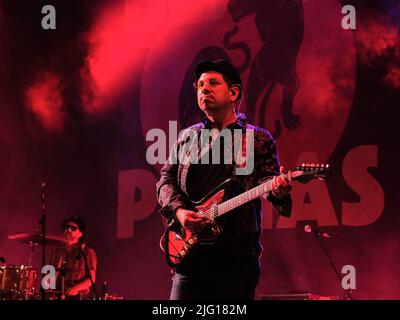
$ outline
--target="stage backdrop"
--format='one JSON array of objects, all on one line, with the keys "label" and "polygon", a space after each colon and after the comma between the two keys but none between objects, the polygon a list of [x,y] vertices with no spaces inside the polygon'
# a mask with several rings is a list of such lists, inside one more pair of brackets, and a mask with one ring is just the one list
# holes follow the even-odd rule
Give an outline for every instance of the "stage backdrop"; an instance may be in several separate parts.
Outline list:
[{"label": "stage backdrop", "polygon": [[[60,234],[60,222],[68,215],[81,215],[88,223],[88,241],[98,254],[98,290],[107,281],[109,291],[129,299],[168,299],[172,276],[158,244],[164,226],[158,211],[155,184],[159,177],[160,164],[150,164],[146,159],[146,152],[155,142],[147,133],[152,129],[162,129],[168,142],[157,154],[163,159],[179,130],[198,121],[200,117],[195,98],[193,69],[197,62],[205,59],[226,58],[239,69],[244,83],[244,98],[240,108],[254,124],[267,128],[276,139],[281,163],[290,168],[302,163],[329,163],[333,171],[330,179],[302,185],[294,183],[292,218],[279,218],[266,201],[263,208],[262,271],[256,297],[274,293],[307,292],[327,296],[339,296],[343,294],[341,285],[316,239],[304,230],[304,225],[309,224],[331,235],[321,240],[342,276],[353,274],[353,299],[400,299],[400,238],[398,230],[400,226],[398,181],[399,143],[395,132],[395,112],[400,104],[399,4],[394,1],[366,1],[308,0],[235,0],[179,1],[141,0],[51,1],[53,9],[43,10],[48,1],[0,1],[0,255],[7,259],[6,264],[28,264],[29,246],[8,240],[10,234],[39,230],[41,183],[46,182],[45,193],[48,234]],[[34,265],[40,270],[40,248],[34,247]]]}]

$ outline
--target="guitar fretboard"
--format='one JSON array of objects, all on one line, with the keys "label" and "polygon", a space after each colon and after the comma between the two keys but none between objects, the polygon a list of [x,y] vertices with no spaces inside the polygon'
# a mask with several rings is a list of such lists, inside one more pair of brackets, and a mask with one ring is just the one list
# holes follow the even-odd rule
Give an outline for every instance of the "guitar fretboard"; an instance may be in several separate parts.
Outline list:
[{"label": "guitar fretboard", "polygon": [[264,183],[247,191],[224,202],[218,205],[217,204],[217,208],[211,208],[202,213],[212,220],[217,217],[222,215],[232,210],[265,194],[272,190],[272,179]]},{"label": "guitar fretboard", "polygon": [[[272,184],[273,180],[271,179],[262,184],[247,191],[228,200],[210,208],[202,213],[207,216],[211,220],[226,213],[271,191],[272,189]],[[305,183],[315,178],[325,179],[329,176],[330,172],[330,168],[329,164],[306,165],[304,164],[300,167],[296,167],[292,172],[291,176],[291,180],[298,181]],[[287,178],[289,177],[285,174],[282,175]]]}]

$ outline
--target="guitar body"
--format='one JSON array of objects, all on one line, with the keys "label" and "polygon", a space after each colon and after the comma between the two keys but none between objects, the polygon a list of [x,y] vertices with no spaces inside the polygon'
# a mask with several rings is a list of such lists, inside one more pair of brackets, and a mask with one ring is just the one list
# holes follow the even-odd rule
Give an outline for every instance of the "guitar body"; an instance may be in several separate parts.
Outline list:
[{"label": "guitar body", "polygon": [[[174,231],[171,226],[167,227],[161,241],[163,242],[161,246],[166,255],[167,262],[170,267],[175,268],[183,262],[190,253],[192,249],[200,244],[214,241],[221,232],[221,228],[218,224],[218,218],[240,206],[251,201],[272,190],[272,179],[269,180],[240,194],[241,188],[237,182],[232,179],[228,179],[213,190],[206,196],[198,202],[192,202],[192,210],[203,215],[213,222],[199,233],[191,233],[188,229],[183,229],[181,233]],[[330,166],[323,164],[304,164],[295,168],[291,173],[291,180],[306,183],[314,179],[327,179],[330,175]]]},{"label": "guitar body", "polygon": [[[199,233],[193,233],[186,229],[183,230],[183,234],[179,234],[169,228],[166,229],[164,236],[163,246],[166,254],[168,265],[174,268],[176,267],[185,259],[192,249],[201,243],[208,243],[212,242],[217,238],[221,231],[220,227],[215,220],[210,226],[205,228]],[[235,182],[231,179],[229,179],[218,186],[202,199],[197,202],[192,202],[193,206],[192,210],[200,214],[202,214],[208,210],[214,208],[219,204],[237,194],[234,190],[237,190],[237,184],[234,188]]]}]

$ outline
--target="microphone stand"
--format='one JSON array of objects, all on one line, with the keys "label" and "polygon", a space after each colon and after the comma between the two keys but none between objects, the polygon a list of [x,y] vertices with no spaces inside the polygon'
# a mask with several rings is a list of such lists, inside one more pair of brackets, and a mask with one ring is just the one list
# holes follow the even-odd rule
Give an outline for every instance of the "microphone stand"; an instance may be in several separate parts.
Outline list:
[{"label": "microphone stand", "polygon": [[[45,246],[46,238],[46,210],[45,191],[46,183],[42,181],[41,186],[41,198],[40,196],[41,202],[41,220],[40,218],[39,223],[41,225],[42,233],[41,231],[42,249],[42,269],[46,262],[46,244]],[[45,291],[42,285],[40,289],[41,296],[41,300],[45,300]],[[43,279],[43,274],[42,277]]]},{"label": "microphone stand", "polygon": [[[341,286],[343,286],[341,284],[342,278],[337,268],[321,240],[321,233],[319,232],[313,232],[313,233],[326,257],[329,263],[336,275],[338,279]],[[349,289],[344,289],[344,299],[347,300],[352,300],[351,294],[351,290]]]},{"label": "microphone stand", "polygon": [[85,271],[91,283],[95,297],[95,300],[99,300],[99,299],[95,285],[95,284],[92,277],[87,260],[87,254],[86,256],[83,249],[82,251],[82,244],[79,249],[80,253],[80,254],[83,258],[85,266]]},{"label": "microphone stand", "polygon": [[60,260],[58,266],[58,267],[60,271],[61,279],[61,294],[60,298],[61,300],[65,300],[66,299],[65,290],[65,278],[67,273],[65,256],[63,255]]}]

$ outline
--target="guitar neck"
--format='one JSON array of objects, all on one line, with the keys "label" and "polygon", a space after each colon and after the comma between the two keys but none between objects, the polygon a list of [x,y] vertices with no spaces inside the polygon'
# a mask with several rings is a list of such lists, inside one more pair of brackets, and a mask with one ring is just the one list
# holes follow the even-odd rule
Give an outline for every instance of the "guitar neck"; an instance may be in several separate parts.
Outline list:
[{"label": "guitar neck", "polygon": [[[272,187],[273,180],[271,179],[251,189],[226,201],[212,207],[203,213],[212,220],[217,217],[222,215],[226,213],[271,191]],[[319,164],[315,165],[303,164],[304,165],[295,168],[291,173],[291,181],[298,181],[302,183],[307,183],[312,180],[317,178],[323,180],[329,177],[331,172],[329,164]],[[283,175],[287,178],[289,177],[285,174]]]},{"label": "guitar neck", "polygon": [[240,206],[257,198],[267,193],[272,190],[272,179],[264,183],[245,192],[226,201],[221,203],[217,206],[216,210],[212,208],[203,213],[211,219],[213,219],[235,209]]}]

